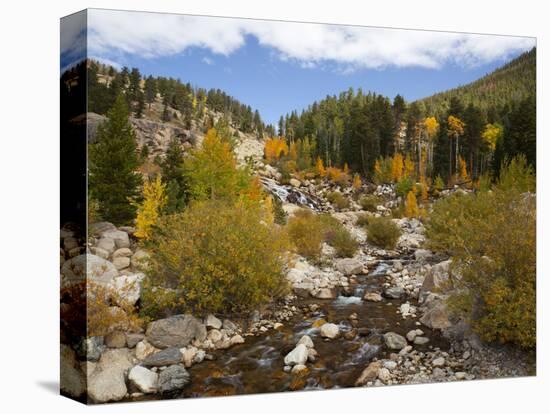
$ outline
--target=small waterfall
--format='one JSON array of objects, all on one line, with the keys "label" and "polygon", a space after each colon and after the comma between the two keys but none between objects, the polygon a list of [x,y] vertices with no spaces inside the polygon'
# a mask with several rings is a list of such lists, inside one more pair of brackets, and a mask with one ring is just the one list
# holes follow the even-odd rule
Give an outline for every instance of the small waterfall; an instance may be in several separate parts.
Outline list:
[{"label": "small waterfall", "polygon": [[283,202],[306,206],[314,210],[319,210],[319,201],[315,197],[305,194],[301,191],[291,186],[278,184],[275,180],[266,178],[265,177],[260,179],[264,188]]}]

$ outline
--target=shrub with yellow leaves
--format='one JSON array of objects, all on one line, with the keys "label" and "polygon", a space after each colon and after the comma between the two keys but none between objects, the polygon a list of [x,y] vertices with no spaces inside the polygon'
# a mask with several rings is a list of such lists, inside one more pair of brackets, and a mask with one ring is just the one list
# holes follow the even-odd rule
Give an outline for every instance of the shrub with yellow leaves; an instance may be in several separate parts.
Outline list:
[{"label": "shrub with yellow leaves", "polygon": [[283,273],[283,259],[287,246],[285,234],[281,229],[265,220],[265,211],[261,206],[239,202],[232,204],[218,199],[200,202],[193,202],[184,212],[160,218],[157,230],[146,246],[150,255],[147,277],[142,298],[142,307],[146,315],[154,317],[172,312],[221,313],[247,311],[287,293],[287,283]]},{"label": "shrub with yellow leaves", "polygon": [[411,218],[415,218],[419,217],[420,212],[417,203],[417,201],[415,193],[412,190],[408,192],[407,197],[405,203],[405,216]]}]

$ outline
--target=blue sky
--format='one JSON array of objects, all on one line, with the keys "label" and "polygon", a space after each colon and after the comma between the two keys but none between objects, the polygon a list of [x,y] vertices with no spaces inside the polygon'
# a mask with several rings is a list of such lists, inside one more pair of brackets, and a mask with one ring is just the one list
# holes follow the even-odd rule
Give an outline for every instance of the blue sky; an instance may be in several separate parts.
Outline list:
[{"label": "blue sky", "polygon": [[[259,111],[264,121],[276,124],[279,116],[294,109],[301,110],[314,101],[346,90],[350,87],[373,91],[393,98],[398,93],[410,101],[475,80],[535,45],[534,39],[530,38],[327,25],[203,17],[150,13],[97,10],[90,10],[88,16],[87,55],[122,66],[138,67],[143,74],[170,76],[203,88],[219,88]],[[62,44],[62,66],[67,65],[71,57],[80,55],[67,40],[65,50]],[[74,39],[81,39],[83,34],[72,27]]]}]

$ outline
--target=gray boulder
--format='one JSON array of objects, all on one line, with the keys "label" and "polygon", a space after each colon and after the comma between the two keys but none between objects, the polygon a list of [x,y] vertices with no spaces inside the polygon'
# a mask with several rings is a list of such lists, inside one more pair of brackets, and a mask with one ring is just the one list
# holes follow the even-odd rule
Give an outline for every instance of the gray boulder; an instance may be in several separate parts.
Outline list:
[{"label": "gray boulder", "polygon": [[205,324],[207,328],[221,329],[222,325],[222,321],[212,314],[209,314],[205,319]]},{"label": "gray boulder", "polygon": [[190,382],[190,375],[183,366],[179,365],[173,365],[168,367],[161,372],[158,379],[158,388],[161,393],[165,393],[182,389]]},{"label": "gray boulder", "polygon": [[142,361],[142,365],[146,367],[156,367],[167,366],[175,364],[182,362],[183,356],[179,348],[168,348],[152,354],[147,357]]},{"label": "gray boulder", "polygon": [[336,269],[345,275],[362,274],[363,272],[363,264],[359,261],[355,259],[349,258],[343,258],[345,259],[340,259],[336,261],[335,265]]},{"label": "gray boulder", "polygon": [[182,314],[159,320],[149,323],[146,331],[147,341],[156,347],[161,349],[173,347],[181,348],[187,346],[192,340],[196,339],[202,342],[206,339],[206,328],[203,323],[191,315],[186,314]]},{"label": "gray boulder", "polygon": [[74,398],[78,398],[84,394],[86,387],[86,381],[85,376],[77,362],[75,352],[69,346],[62,344],[61,346],[60,361],[60,388],[62,392]]},{"label": "gray boulder", "polygon": [[78,282],[85,281],[86,277],[91,281],[98,283],[110,283],[114,277],[118,276],[118,271],[112,263],[98,256],[91,254],[83,254],[66,261],[62,266],[61,273],[66,282]]},{"label": "gray boulder", "polygon": [[451,260],[447,260],[434,265],[426,275],[422,287],[422,292],[431,291],[441,291],[448,287],[450,282],[449,270],[450,268]]},{"label": "gray boulder", "polygon": [[284,361],[285,365],[289,366],[298,365],[304,365],[308,358],[308,347],[304,344],[298,344],[294,349],[285,356]]},{"label": "gray boulder", "polygon": [[426,326],[432,329],[445,329],[451,327],[452,325],[449,318],[447,307],[443,301],[435,302],[432,307],[426,311],[419,321]]},{"label": "gray boulder", "polygon": [[128,378],[130,382],[140,391],[147,394],[156,392],[158,385],[158,374],[144,367],[138,365],[132,368],[129,373]]},{"label": "gray boulder", "polygon": [[407,340],[402,336],[394,332],[389,332],[385,334],[384,335],[384,341],[387,347],[392,350],[400,350],[406,347],[407,345]]},{"label": "gray boulder", "polygon": [[115,245],[117,249],[130,247],[130,243],[128,233],[124,232],[125,231],[118,230],[114,229],[116,230],[109,230],[102,233],[102,238],[110,238],[114,240]]},{"label": "gray boulder", "polygon": [[125,379],[126,372],[132,367],[132,359],[128,349],[108,349],[101,357],[96,367],[88,380],[88,395],[95,403],[102,403],[112,401],[118,401],[125,397],[127,390]]},{"label": "gray boulder", "polygon": [[402,287],[394,286],[396,287],[392,287],[385,289],[383,293],[386,298],[395,299],[400,299],[405,296],[405,291]]}]

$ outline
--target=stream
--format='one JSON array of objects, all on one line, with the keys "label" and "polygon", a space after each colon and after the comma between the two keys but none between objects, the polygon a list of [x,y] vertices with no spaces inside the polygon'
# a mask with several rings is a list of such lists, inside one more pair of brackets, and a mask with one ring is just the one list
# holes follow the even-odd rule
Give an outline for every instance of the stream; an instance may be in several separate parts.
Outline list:
[{"label": "stream", "polygon": [[[382,334],[391,330],[404,336],[410,330],[419,328],[413,318],[404,319],[397,311],[402,301],[385,299],[380,302],[368,302],[361,299],[365,291],[381,291],[385,273],[391,266],[391,261],[380,262],[378,267],[366,275],[357,276],[351,296],[339,296],[334,300],[298,299],[294,305],[301,307],[316,303],[320,308],[312,313],[298,312],[278,330],[271,330],[258,336],[246,336],[246,342],[226,350],[214,352],[215,360],[205,361],[188,369],[193,380],[181,393],[172,397],[178,398],[278,392],[301,389],[310,390],[352,387],[362,371],[374,357],[383,358],[390,355],[383,345]],[[309,375],[300,377],[284,371],[284,357],[305,333],[310,336],[319,355],[314,363],[307,363]],[[328,340],[320,337],[320,329],[312,326],[319,318],[339,325],[341,334],[337,339]],[[420,351],[438,347],[444,351],[450,346],[439,333],[422,326],[425,336],[430,338],[429,344],[414,347]],[[355,327],[359,333],[352,339],[346,339],[344,334]],[[354,312],[357,316],[355,320],[349,320]]]}]

